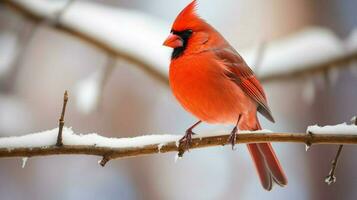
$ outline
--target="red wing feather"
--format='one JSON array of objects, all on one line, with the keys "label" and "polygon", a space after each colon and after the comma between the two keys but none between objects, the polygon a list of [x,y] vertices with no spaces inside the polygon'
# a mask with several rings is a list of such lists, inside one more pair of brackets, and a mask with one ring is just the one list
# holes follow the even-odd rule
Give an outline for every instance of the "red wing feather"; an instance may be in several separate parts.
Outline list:
[{"label": "red wing feather", "polygon": [[240,55],[232,48],[225,48],[221,49],[218,49],[214,51],[217,57],[224,63],[228,70],[226,75],[239,86],[240,86],[243,91],[251,98],[258,103],[258,111],[270,121],[275,122],[267,103],[266,97],[262,87],[252,71],[248,66]]}]

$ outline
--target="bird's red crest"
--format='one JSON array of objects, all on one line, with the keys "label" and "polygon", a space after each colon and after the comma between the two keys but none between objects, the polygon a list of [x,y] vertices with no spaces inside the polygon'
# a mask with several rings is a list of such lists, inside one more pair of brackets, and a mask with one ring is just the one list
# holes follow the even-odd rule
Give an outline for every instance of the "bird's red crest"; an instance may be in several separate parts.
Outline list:
[{"label": "bird's red crest", "polygon": [[197,4],[197,0],[194,0],[187,6],[182,10],[175,20],[173,24],[172,29],[176,31],[182,31],[188,29],[193,29],[201,24],[202,20],[197,14],[196,12]]}]

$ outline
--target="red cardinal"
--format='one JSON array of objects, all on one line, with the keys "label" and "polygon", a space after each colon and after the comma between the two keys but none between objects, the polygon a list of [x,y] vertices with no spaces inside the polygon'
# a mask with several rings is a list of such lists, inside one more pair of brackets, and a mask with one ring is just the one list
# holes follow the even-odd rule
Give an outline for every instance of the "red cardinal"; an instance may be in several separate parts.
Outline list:
[{"label": "red cardinal", "polygon": [[[210,25],[198,16],[195,11],[196,7],[196,0],[193,0],[177,17],[172,27],[171,33],[163,44],[174,49],[172,54],[169,75],[170,85],[175,96],[182,106],[200,120],[186,131],[185,135],[180,141],[187,150],[191,144],[191,137],[193,133],[192,129],[202,122],[225,124],[235,124],[228,141],[234,146],[238,130],[249,130],[253,131],[261,129],[257,116],[257,111],[259,112],[269,120],[274,122],[271,112],[268,106],[265,94],[262,87],[252,71],[243,59],[229,43],[225,40],[223,36]],[[256,167],[262,186],[267,190],[271,190],[274,182],[281,186],[287,185],[287,179],[270,143],[247,144]]]}]

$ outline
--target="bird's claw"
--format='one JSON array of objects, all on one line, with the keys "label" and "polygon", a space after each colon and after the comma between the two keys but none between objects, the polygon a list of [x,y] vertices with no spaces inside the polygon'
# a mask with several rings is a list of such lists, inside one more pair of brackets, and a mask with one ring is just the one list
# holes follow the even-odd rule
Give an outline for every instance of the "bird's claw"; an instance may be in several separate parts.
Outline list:
[{"label": "bird's claw", "polygon": [[184,152],[189,151],[189,149],[192,143],[192,135],[196,134],[191,130],[187,130],[185,134],[179,141],[179,145],[180,149],[179,153],[179,157],[182,157],[184,153]]},{"label": "bird's claw", "polygon": [[236,143],[237,137],[236,139],[237,133],[237,127],[234,127],[234,128],[231,133],[231,134],[228,139],[227,142],[228,144],[229,142],[232,146],[232,150],[236,149],[234,148]]}]

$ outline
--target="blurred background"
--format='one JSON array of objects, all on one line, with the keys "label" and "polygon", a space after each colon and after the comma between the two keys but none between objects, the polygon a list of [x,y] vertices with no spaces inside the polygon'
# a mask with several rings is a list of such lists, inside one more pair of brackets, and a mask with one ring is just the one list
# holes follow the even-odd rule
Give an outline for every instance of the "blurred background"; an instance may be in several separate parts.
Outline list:
[{"label": "blurred background", "polygon": [[[66,8],[59,15],[61,19],[41,20],[35,19],[12,5],[11,0],[0,0],[0,137],[13,136],[55,128],[60,112],[64,90],[69,90],[70,98],[66,116],[66,125],[72,127],[78,134],[95,132],[108,137],[129,137],[147,134],[183,134],[186,129],[195,122],[195,118],[183,110],[174,98],[166,82],[144,69],[139,64],[120,56],[115,56],[75,34],[71,34],[56,27],[57,20],[75,28],[87,23],[91,29],[79,29],[96,36],[105,25],[109,30],[119,30],[103,36],[107,45],[131,54],[143,55],[142,62],[163,65],[157,69],[164,75],[168,67],[170,50],[160,45],[169,32],[171,23],[179,12],[190,0],[171,1],[161,0],[76,0],[67,5],[65,0],[13,0],[18,5],[34,2],[42,13],[49,13],[58,7]],[[66,199],[70,200],[85,199],[170,199],[174,200],[185,199],[297,199],[354,199],[357,194],[356,148],[352,146],[345,147],[337,171],[337,182],[329,186],[323,182],[330,169],[330,163],[336,152],[338,146],[313,146],[307,153],[303,144],[287,144],[275,143],[274,147],[289,179],[287,188],[276,187],[269,193],[261,188],[253,164],[244,145],[239,145],[236,151],[231,151],[229,147],[222,147],[194,150],[175,163],[173,153],[111,161],[104,169],[97,164],[99,157],[79,156],[59,156],[29,159],[25,168],[21,169],[21,159],[0,159],[0,196],[1,200],[34,199]],[[269,50],[269,42],[281,40],[302,31],[318,27],[330,31],[343,50],[356,47],[357,29],[356,0],[269,0],[265,1],[253,0],[200,0],[198,13],[220,31],[239,52],[254,52],[262,41],[268,42],[266,46]],[[332,65],[330,70],[307,75],[263,82],[276,123],[272,124],[262,118],[263,127],[274,131],[305,132],[307,125],[318,124],[322,125],[349,122],[351,117],[357,115],[356,100],[357,70],[356,62],[347,62],[345,67]],[[71,6],[87,10],[87,17],[71,23]],[[225,130],[231,130],[231,126],[205,125],[195,131],[201,133]],[[280,57],[288,62],[295,63],[307,53],[298,52],[294,55]],[[117,21],[110,16],[127,12],[133,13]],[[125,41],[121,43],[113,38],[124,30]],[[150,33],[144,28],[138,33],[134,26],[150,27]],[[110,14],[98,19],[97,10]],[[140,24],[129,23],[132,17]],[[108,25],[102,24],[97,20],[108,21]],[[143,43],[134,43],[138,36]],[[125,45],[136,48],[125,50]],[[154,52],[145,58],[147,52]],[[320,46],[312,46],[318,50]]]}]

